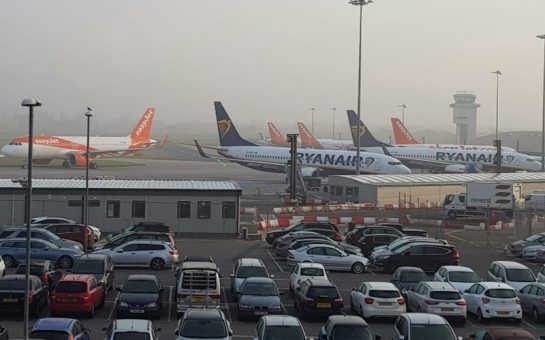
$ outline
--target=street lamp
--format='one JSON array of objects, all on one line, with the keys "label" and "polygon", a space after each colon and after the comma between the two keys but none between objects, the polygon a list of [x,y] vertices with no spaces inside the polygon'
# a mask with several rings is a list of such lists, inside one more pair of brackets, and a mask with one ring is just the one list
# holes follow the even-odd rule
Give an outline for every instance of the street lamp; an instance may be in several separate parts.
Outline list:
[{"label": "street lamp", "polygon": [[337,108],[336,107],[332,107],[331,109],[333,113],[333,120],[332,135],[332,139],[335,139],[335,117]]},{"label": "street lamp", "polygon": [[498,112],[499,108],[499,76],[502,75],[501,71],[497,70],[490,73],[497,75],[496,76],[496,120],[495,139],[498,140],[499,138],[499,133],[498,128],[499,116]]},{"label": "street lamp", "polygon": [[541,171],[544,172],[545,170],[545,34],[541,34],[543,35],[538,35],[537,38],[544,40],[544,59],[543,80],[543,95],[542,122],[542,145],[541,166]]},{"label": "street lamp", "polygon": [[33,146],[33,131],[34,107],[38,107],[42,105],[40,101],[35,99],[27,98],[22,101],[21,106],[29,108],[28,146],[27,167],[26,193],[25,210],[26,238],[26,249],[25,272],[25,283],[24,318],[24,338],[28,340],[29,320],[29,299],[30,293],[29,289],[30,273],[31,251],[31,220],[32,186],[32,168]]},{"label": "street lamp", "polygon": [[89,201],[88,203],[89,195],[89,164],[90,142],[90,119],[92,116],[92,109],[89,107],[87,107],[87,112],[84,114],[87,119],[86,148],[86,162],[85,185],[85,189],[84,212],[84,220],[85,228],[84,245],[84,251],[86,254],[88,245],[87,235],[89,227],[89,212],[88,214],[89,206]]},{"label": "street lamp", "polygon": [[402,105],[398,105],[398,107],[402,108],[402,123],[405,124],[404,122],[404,118],[405,110],[407,107],[405,104],[400,104]]},{"label": "street lamp", "polygon": [[311,127],[312,134],[314,135],[314,116],[315,108],[311,108],[308,110],[310,110],[312,114]]},{"label": "street lamp", "polygon": [[356,134],[358,138],[356,138],[356,175],[360,175],[360,158],[361,160],[360,151],[361,144],[360,146],[361,116],[361,82],[362,60],[362,14],[363,6],[370,4],[374,1],[371,0],[350,0],[349,3],[356,6],[359,6],[359,33],[358,56],[358,79],[357,108],[358,122],[357,127]]}]

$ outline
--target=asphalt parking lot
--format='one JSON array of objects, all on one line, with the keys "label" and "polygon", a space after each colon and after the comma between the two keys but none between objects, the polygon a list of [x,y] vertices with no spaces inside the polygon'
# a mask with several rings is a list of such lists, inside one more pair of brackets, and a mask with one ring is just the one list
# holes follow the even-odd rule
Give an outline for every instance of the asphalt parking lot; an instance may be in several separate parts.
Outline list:
[{"label": "asphalt parking lot", "polygon": [[[238,322],[237,307],[229,291],[230,283],[229,275],[236,260],[242,257],[256,257],[263,260],[271,274],[275,274],[275,280],[280,289],[285,292],[282,297],[286,313],[297,316],[293,306],[293,299],[288,288],[289,267],[283,261],[279,261],[266,243],[257,241],[229,240],[190,240],[178,240],[177,247],[182,255],[211,255],[219,266],[222,274],[222,308],[231,322],[234,333],[233,339],[248,339],[254,336],[256,321]],[[473,268],[480,276],[485,277],[487,266],[494,260],[517,260],[509,254],[504,254],[501,250],[489,248],[476,241],[475,237],[467,238],[468,235],[457,231],[447,231],[446,238],[460,249],[462,264]],[[156,272],[144,269],[120,269],[116,270],[116,286],[121,286],[129,274],[138,273],[151,273],[157,275],[165,288],[163,311],[160,320],[155,320],[156,326],[162,328],[160,336],[164,338],[174,337],[177,320],[175,306],[171,301],[174,293],[174,268]],[[345,313],[350,313],[349,306],[350,290],[362,281],[389,281],[391,276],[373,271],[363,274],[357,274],[338,272],[332,272],[328,275],[337,285],[344,299]],[[92,338],[100,338],[105,334],[101,331],[115,316],[114,305],[119,292],[109,291],[104,309],[96,312],[95,319],[82,319],[83,323],[90,329]],[[453,325],[457,335],[464,336],[484,327],[504,327],[510,325],[504,321],[492,321],[483,325],[478,323],[474,317],[470,316],[465,326]],[[11,338],[23,337],[22,316],[2,315],[0,323],[7,327]],[[394,319],[372,319],[368,321],[374,333],[382,335],[383,339],[391,339]],[[303,324],[309,337],[316,337],[324,320],[304,320]],[[529,317],[525,317],[521,326],[538,335],[545,335],[545,324],[535,324]],[[527,264],[537,272],[539,265]],[[49,311],[45,310],[42,316],[47,316]],[[30,326],[34,323],[35,319],[31,319]]]}]

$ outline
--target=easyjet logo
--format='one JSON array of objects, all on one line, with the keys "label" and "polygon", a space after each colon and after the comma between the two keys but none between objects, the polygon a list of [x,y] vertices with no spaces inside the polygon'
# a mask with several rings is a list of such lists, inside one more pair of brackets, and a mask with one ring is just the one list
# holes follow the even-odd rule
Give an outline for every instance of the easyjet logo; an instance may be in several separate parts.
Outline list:
[{"label": "easyjet logo", "polygon": [[38,144],[44,144],[48,145],[53,144],[58,144],[60,143],[59,139],[55,138],[44,138],[46,139],[39,138],[41,139],[34,139],[34,142]]},{"label": "easyjet logo", "polygon": [[399,120],[397,122],[396,120],[396,125],[400,132],[410,141],[414,140],[414,139],[411,135]]},{"label": "easyjet logo", "polygon": [[143,119],[138,128],[136,131],[136,135],[139,136],[147,126],[150,120],[151,119],[152,119],[154,113],[153,110],[148,110],[144,115]]},{"label": "easyjet logo", "polygon": [[226,119],[225,119],[217,122],[218,130],[220,134],[221,138],[224,138],[230,130],[232,126],[232,122],[230,120]]}]

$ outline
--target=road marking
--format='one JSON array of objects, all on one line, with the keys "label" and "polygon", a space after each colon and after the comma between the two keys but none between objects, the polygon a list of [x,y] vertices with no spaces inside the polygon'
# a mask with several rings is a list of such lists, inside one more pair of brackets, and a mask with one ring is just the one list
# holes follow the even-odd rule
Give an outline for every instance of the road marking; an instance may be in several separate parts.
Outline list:
[{"label": "road marking", "polygon": [[372,274],[372,275],[376,275],[374,271],[370,269],[368,269],[368,272]]},{"label": "road marking", "polygon": [[537,329],[536,327],[529,323],[524,320],[522,320],[522,324],[523,323],[531,328],[535,330]]},{"label": "road marking", "polygon": [[171,310],[172,312],[171,304],[173,300],[172,301],[173,293],[173,286],[170,286],[169,289],[169,302],[168,307],[169,305],[168,312],[168,320],[170,323],[171,319]]},{"label": "road marking", "polygon": [[280,272],[285,273],[286,273],[279,264],[273,256],[269,250],[266,250],[266,251],[269,256],[273,261],[277,267],[280,271]]},{"label": "road marking", "polygon": [[469,317],[466,318],[466,323],[470,324],[472,327],[477,328],[478,328],[477,325],[476,325],[469,320]]},{"label": "road marking", "polygon": [[224,287],[222,287],[223,294],[224,304],[226,307],[229,321],[232,321],[232,317],[230,311],[229,304],[227,300],[227,296],[226,291]]},{"label": "road marking", "polygon": [[114,315],[114,313],[116,309],[116,303],[119,297],[120,293],[121,292],[116,291],[116,296],[114,300],[114,306],[113,306],[111,311],[108,317],[108,320],[113,320],[112,318]]}]

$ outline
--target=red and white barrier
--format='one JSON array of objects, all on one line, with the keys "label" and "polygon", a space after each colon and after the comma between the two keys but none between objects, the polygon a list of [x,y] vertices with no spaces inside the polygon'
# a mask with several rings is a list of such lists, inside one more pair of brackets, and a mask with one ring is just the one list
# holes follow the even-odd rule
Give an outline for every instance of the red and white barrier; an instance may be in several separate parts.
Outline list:
[{"label": "red and white barrier", "polygon": [[398,209],[437,208],[441,207],[441,202],[433,202],[425,201],[427,202],[415,203],[388,203],[381,205],[377,205],[374,203],[352,203],[340,204],[318,205],[313,205],[294,207],[281,207],[273,208],[273,214],[297,213],[318,212],[333,212],[344,211],[367,210],[391,210]]},{"label": "red and white barrier", "polygon": [[256,215],[257,213],[257,208],[255,207],[241,207],[240,210],[240,214],[243,215]]},{"label": "red and white barrier", "polygon": [[295,223],[302,221],[314,222],[315,221],[328,221],[334,224],[339,224],[354,223],[360,225],[371,225],[379,223],[399,223],[401,219],[397,218],[366,217],[362,216],[343,217],[335,216],[337,217],[319,216],[295,216],[285,215],[273,220],[261,221],[258,226],[258,230],[265,230],[271,228],[285,228]]}]

